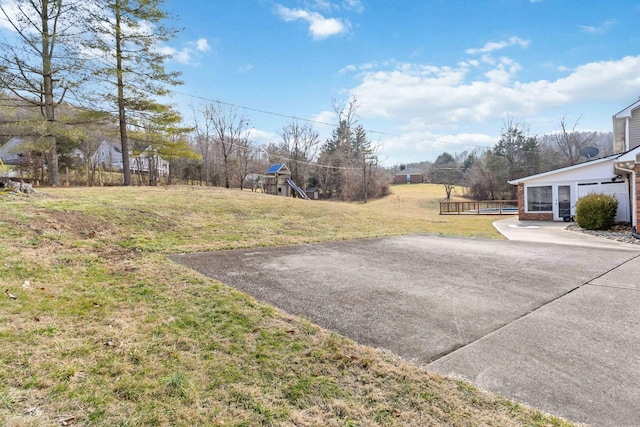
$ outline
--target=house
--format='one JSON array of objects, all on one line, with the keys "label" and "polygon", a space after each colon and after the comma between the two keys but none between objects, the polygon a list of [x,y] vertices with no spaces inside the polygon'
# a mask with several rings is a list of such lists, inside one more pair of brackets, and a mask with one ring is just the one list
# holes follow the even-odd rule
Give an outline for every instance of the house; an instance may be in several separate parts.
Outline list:
[{"label": "house", "polygon": [[395,184],[401,184],[424,183],[424,172],[418,169],[412,168],[407,168],[409,169],[404,169],[396,173],[394,180]]},{"label": "house", "polygon": [[640,201],[640,99],[633,104],[613,116],[614,148],[615,154],[579,164],[510,181],[508,183],[518,186],[518,207],[520,220],[567,220],[575,215],[575,206],[578,199],[592,192],[614,195],[619,201],[616,222],[628,222],[637,230]]},{"label": "house", "polygon": [[[101,168],[104,170],[114,170],[121,171],[123,168],[123,158],[120,146],[111,144],[104,140],[93,153],[89,157],[89,162],[92,167]],[[85,155],[80,149],[74,149],[73,154],[84,163],[85,161]]]},{"label": "house", "polygon": [[158,176],[169,176],[170,161],[164,159],[158,155],[157,151],[153,146],[149,145],[140,150],[134,150],[133,154],[130,155],[130,170],[135,173],[140,173],[144,174],[148,173],[152,170],[157,171]]},{"label": "house", "polygon": [[14,137],[0,147],[0,159],[4,165],[18,165],[21,163],[23,156],[22,152],[24,151],[22,145],[24,141],[21,139]]}]

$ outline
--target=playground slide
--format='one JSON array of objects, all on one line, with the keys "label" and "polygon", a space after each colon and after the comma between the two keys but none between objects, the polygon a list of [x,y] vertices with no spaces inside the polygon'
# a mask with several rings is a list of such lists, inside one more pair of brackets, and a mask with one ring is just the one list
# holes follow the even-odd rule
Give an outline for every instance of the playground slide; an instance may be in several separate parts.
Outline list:
[{"label": "playground slide", "polygon": [[303,199],[310,200],[310,199],[303,190],[299,187],[290,179],[288,179],[287,182],[291,188],[299,194]]}]

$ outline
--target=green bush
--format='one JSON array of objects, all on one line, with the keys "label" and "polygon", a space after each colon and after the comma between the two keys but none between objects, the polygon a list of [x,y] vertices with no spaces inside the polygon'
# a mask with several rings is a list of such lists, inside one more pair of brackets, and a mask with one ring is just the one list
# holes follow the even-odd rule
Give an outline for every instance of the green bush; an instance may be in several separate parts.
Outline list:
[{"label": "green bush", "polygon": [[576,205],[576,221],[581,228],[592,230],[608,230],[614,225],[618,204],[618,200],[612,195],[607,195],[600,193],[592,193],[579,199]]}]

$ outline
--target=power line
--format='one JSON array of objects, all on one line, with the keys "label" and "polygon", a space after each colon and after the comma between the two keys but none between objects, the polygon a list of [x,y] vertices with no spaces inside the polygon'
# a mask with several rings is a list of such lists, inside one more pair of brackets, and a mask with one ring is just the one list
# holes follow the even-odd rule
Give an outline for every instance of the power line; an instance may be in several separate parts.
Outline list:
[{"label": "power line", "polygon": [[[174,90],[169,90],[169,92],[189,97],[232,107],[274,116],[325,126],[337,127],[340,125],[333,123],[329,123],[310,119],[306,119],[281,113],[274,112],[253,107],[249,107],[223,101],[190,94]],[[480,148],[490,148],[485,145],[459,142],[453,141],[443,141],[406,135],[368,129],[364,129],[367,133],[380,135],[399,138],[404,138],[419,141],[443,144],[452,144]]]}]

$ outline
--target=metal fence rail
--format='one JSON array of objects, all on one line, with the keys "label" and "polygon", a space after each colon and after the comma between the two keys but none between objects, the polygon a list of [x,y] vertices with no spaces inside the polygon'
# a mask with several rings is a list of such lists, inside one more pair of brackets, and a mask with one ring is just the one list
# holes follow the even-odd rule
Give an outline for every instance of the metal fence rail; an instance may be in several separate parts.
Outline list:
[{"label": "metal fence rail", "polygon": [[440,215],[461,214],[492,215],[514,215],[518,213],[518,200],[490,200],[488,201],[466,201],[462,202],[458,201],[446,201],[440,202]]}]

